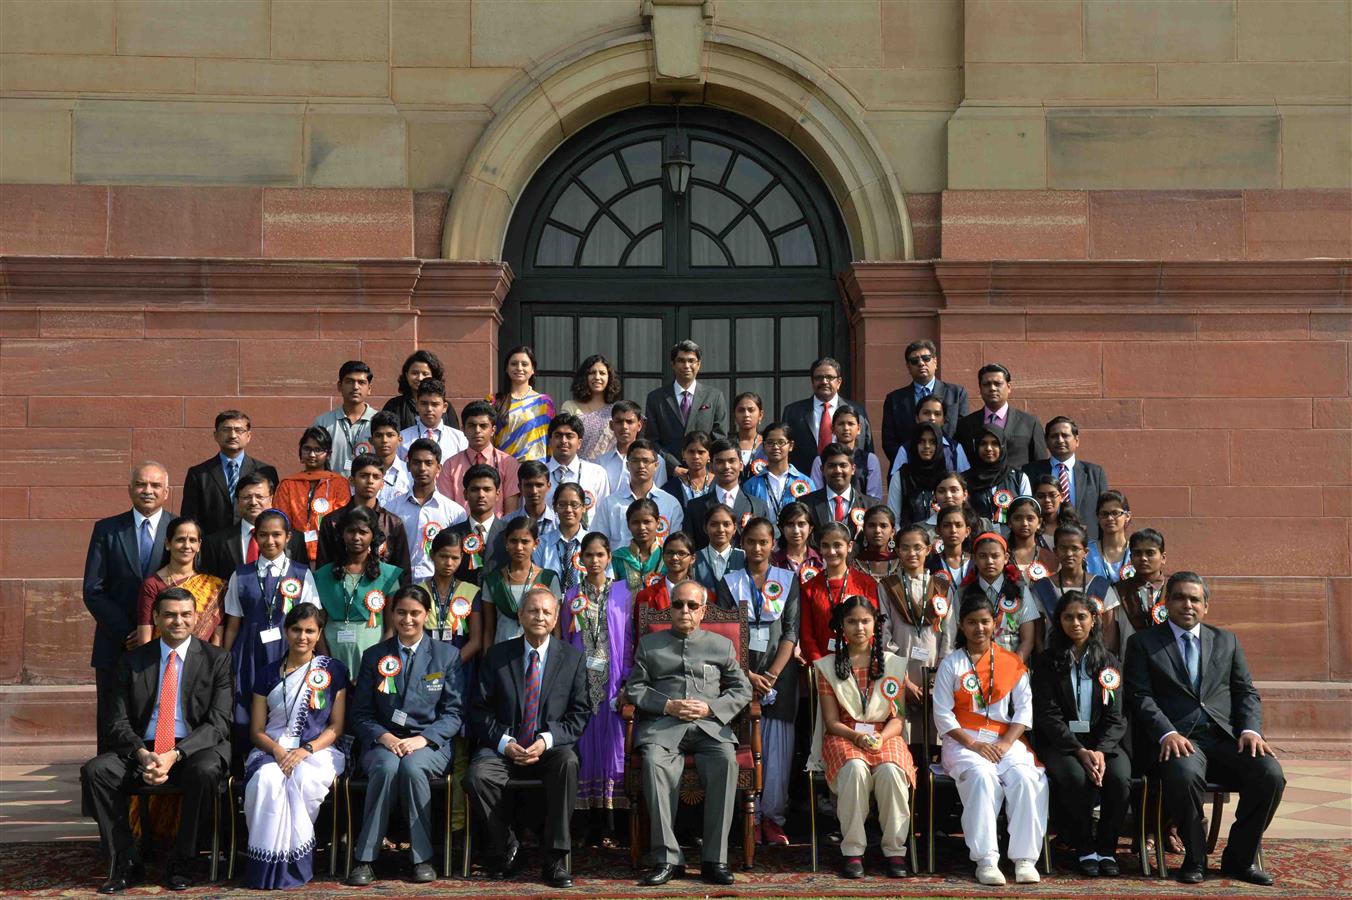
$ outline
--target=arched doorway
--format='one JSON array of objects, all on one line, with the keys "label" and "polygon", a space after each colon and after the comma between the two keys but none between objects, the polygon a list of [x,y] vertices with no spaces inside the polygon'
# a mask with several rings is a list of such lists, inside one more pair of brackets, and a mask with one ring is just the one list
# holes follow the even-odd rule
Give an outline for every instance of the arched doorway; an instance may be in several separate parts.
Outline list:
[{"label": "arched doorway", "polygon": [[[559,401],[566,399],[575,367],[590,353],[602,353],[617,363],[626,377],[625,396],[639,401],[667,378],[667,348],[688,336],[706,349],[701,379],[718,385],[729,398],[746,389],[761,394],[772,419],[786,402],[809,395],[806,373],[812,358],[828,353],[845,360],[849,341],[834,274],[850,262],[847,232],[829,192],[805,158],[779,135],[736,114],[710,109],[681,109],[679,128],[673,107],[646,107],[619,113],[578,132],[551,155],[524,190],[508,227],[504,255],[517,275],[503,308],[502,350],[522,342],[534,346],[539,364],[538,386]],[[684,197],[677,197],[664,174],[663,162],[679,150],[694,164]]]}]

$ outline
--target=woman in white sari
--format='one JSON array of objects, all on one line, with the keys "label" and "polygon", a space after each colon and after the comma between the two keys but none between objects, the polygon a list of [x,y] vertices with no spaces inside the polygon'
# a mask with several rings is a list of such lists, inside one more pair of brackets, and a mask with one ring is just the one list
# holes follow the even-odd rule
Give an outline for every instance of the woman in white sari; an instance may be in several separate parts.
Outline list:
[{"label": "woman in white sari", "polygon": [[314,824],[320,805],[344,767],[344,755],[334,743],[342,736],[348,676],[345,666],[336,659],[315,653],[324,631],[325,612],[312,604],[296,604],[282,623],[289,650],[277,670],[257,673],[252,701],[251,737],[255,747],[245,762],[246,785],[244,806],[248,832],[244,885],[253,889],[274,889],[304,885],[313,878]]}]

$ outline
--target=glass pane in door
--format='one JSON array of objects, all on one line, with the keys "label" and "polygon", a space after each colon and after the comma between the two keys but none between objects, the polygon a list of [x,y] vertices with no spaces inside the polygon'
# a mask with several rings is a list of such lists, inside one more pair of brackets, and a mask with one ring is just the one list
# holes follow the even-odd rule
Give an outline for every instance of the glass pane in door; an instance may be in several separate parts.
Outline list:
[{"label": "glass pane in door", "polygon": [[618,319],[614,317],[599,317],[583,316],[578,318],[578,344],[575,364],[580,365],[583,360],[594,354],[601,354],[614,363],[618,360]]},{"label": "glass pane in door", "polygon": [[[660,373],[664,371],[668,354],[663,332],[663,320],[658,318],[625,317],[623,321],[624,351],[621,367],[626,377],[631,373]],[[634,394],[627,393],[632,399]]]},{"label": "glass pane in door", "polygon": [[819,319],[815,316],[794,316],[780,319],[780,366],[784,371],[800,370],[807,377],[812,362],[818,358],[820,346],[819,333]]},{"label": "glass pane in door", "polygon": [[534,349],[536,356],[537,370],[557,370],[572,371],[575,365],[574,355],[574,319],[569,316],[537,316],[534,321]]},{"label": "glass pane in door", "polygon": [[[739,377],[736,381],[736,394],[748,391],[758,394],[762,398],[764,413],[761,426],[763,428],[779,418],[779,407],[777,402],[775,385],[776,379],[772,376],[755,376],[751,377]],[[729,403],[734,404],[733,398],[729,397]],[[731,428],[735,425],[735,421],[729,423]],[[729,413],[732,417],[733,411],[730,407]]]},{"label": "glass pane in door", "polygon": [[728,372],[731,366],[731,320],[722,318],[702,318],[690,320],[690,339],[701,346],[703,353],[701,370],[712,372]]}]

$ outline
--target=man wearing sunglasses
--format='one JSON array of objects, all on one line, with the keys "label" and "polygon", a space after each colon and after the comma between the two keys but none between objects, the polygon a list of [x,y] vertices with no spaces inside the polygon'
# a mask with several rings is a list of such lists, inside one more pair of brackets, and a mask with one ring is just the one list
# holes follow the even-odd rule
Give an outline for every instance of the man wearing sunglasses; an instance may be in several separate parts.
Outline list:
[{"label": "man wearing sunglasses", "polygon": [[968,412],[968,392],[964,387],[937,380],[938,362],[937,349],[932,341],[924,339],[914,341],[907,346],[904,356],[913,382],[888,394],[884,402],[883,435],[883,448],[889,459],[895,459],[899,449],[909,443],[917,426],[917,409],[921,401],[930,396],[938,396],[943,404],[943,433],[948,439],[953,439],[959,419]]},{"label": "man wearing sunglasses", "polygon": [[670,604],[671,629],[645,634],[639,642],[625,692],[638,709],[633,744],[642,751],[642,785],[650,817],[651,853],[654,866],[638,884],[656,887],[684,874],[684,858],[674,832],[679,787],[687,753],[693,754],[705,791],[701,875],[708,884],[729,885],[735,882],[727,863],[727,844],[737,784],[736,736],[730,724],[752,699],[751,684],[738,661],[736,647],[724,636],[700,629],[706,610],[706,591],[699,583],[685,579],[672,588]]}]

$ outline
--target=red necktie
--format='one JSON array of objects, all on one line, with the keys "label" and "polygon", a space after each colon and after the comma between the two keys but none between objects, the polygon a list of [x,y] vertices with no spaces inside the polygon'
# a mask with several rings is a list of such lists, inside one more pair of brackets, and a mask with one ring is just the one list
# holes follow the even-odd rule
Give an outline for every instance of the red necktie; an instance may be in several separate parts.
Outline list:
[{"label": "red necktie", "polygon": [[823,403],[821,420],[819,424],[818,443],[818,455],[822,452],[831,441],[832,437],[832,421],[828,404]]},{"label": "red necktie", "polygon": [[525,681],[524,713],[518,742],[526,748],[534,743],[538,727],[539,698],[540,694],[540,668],[538,651],[532,647],[529,652],[529,658]]},{"label": "red necktie", "polygon": [[256,562],[259,556],[259,548],[255,538],[253,529],[251,527],[249,537],[245,561],[247,563],[252,563]]},{"label": "red necktie", "polygon": [[159,754],[166,753],[175,747],[175,711],[177,703],[178,685],[178,674],[176,664],[176,651],[170,651],[160,685],[158,718],[154,738],[154,753]]},{"label": "red necktie", "polygon": [[845,502],[841,496],[837,496],[834,498],[835,508],[835,522],[845,522]]},{"label": "red necktie", "polygon": [[1059,471],[1058,476],[1060,492],[1062,496],[1063,502],[1070,503],[1070,484],[1068,471],[1068,467],[1063,463],[1058,463]]}]

